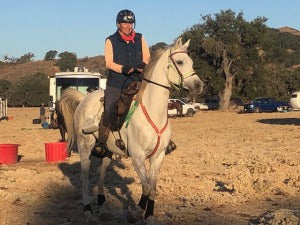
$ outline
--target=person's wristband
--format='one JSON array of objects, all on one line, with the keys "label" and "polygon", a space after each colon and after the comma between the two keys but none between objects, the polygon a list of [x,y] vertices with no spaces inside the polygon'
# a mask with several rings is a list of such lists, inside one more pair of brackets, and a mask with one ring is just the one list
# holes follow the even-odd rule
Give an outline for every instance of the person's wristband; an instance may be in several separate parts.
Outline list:
[{"label": "person's wristband", "polygon": [[137,69],[142,69],[143,71],[144,67],[145,69],[146,63],[142,62],[137,65]]}]

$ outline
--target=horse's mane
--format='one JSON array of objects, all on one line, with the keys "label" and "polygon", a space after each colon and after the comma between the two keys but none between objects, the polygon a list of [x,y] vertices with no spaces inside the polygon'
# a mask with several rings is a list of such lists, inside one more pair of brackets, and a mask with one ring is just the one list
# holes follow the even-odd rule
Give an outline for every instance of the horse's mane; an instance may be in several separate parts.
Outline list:
[{"label": "horse's mane", "polygon": [[[162,55],[168,48],[163,48],[165,49],[159,49],[155,50],[151,57],[149,64],[148,63],[144,70],[144,77],[149,79],[153,71],[156,64]],[[139,91],[138,94],[137,98],[140,100],[146,87],[148,83],[144,81],[143,81]]]},{"label": "horse's mane", "polygon": [[145,78],[149,78],[150,74],[152,74],[152,72],[154,68],[154,67],[159,59],[166,50],[167,49],[158,49],[156,50],[155,50],[153,54],[152,53],[151,58],[149,63],[145,68],[144,72],[144,76]]}]

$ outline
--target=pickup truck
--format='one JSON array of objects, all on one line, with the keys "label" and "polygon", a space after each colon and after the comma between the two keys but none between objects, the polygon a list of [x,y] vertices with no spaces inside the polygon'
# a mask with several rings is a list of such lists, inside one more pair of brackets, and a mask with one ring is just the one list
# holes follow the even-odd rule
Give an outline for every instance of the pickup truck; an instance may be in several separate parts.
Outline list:
[{"label": "pickup truck", "polygon": [[[185,102],[179,99],[169,99],[168,108],[168,115],[171,116],[180,116],[180,112],[182,108],[182,116],[186,116],[191,117],[196,113],[195,105],[188,103]],[[177,107],[181,107],[180,109]]]},{"label": "pickup truck", "polygon": [[287,110],[291,109],[290,108],[290,104],[287,102],[278,102],[276,101],[272,98],[255,98],[254,100],[249,103],[246,103],[244,106],[244,112],[253,112],[257,113],[264,112],[277,112]]}]

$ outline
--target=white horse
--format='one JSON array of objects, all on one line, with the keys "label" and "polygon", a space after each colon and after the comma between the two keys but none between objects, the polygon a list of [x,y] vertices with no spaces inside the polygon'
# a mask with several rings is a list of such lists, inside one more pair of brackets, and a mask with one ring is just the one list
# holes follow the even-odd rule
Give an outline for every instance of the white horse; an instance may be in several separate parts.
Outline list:
[{"label": "white horse", "polygon": [[[131,107],[136,106],[131,115],[119,130],[127,149],[126,153],[116,146],[116,135],[118,138],[118,133],[114,132],[110,132],[107,142],[108,149],[112,152],[126,157],[130,156],[135,170],[140,178],[142,185],[142,194],[138,206],[139,211],[141,211],[147,223],[154,224],[153,219],[154,203],[157,179],[161,165],[165,156],[165,150],[171,138],[171,127],[169,123],[167,113],[168,107],[169,91],[172,84],[187,89],[194,94],[200,93],[203,89],[203,83],[193,69],[193,62],[186,52],[189,45],[189,40],[184,45],[179,38],[174,45],[167,49],[161,51],[155,55],[145,69],[141,89],[134,99]],[[82,191],[85,214],[89,219],[95,219],[90,205],[91,201],[88,190],[90,162],[89,156],[95,144],[97,133],[91,134],[86,134],[82,131],[84,123],[89,116],[103,113],[103,106],[99,99],[105,95],[102,90],[96,91],[86,96],[86,97],[75,90],[70,89],[65,91],[60,100],[68,132],[68,146],[69,150],[76,145],[80,154],[82,187]],[[98,190],[98,205],[102,205],[105,201],[103,184],[106,170],[111,160],[111,157],[104,157],[100,166],[99,177],[97,182]],[[150,163],[149,172],[147,173],[144,162],[148,159]]]}]

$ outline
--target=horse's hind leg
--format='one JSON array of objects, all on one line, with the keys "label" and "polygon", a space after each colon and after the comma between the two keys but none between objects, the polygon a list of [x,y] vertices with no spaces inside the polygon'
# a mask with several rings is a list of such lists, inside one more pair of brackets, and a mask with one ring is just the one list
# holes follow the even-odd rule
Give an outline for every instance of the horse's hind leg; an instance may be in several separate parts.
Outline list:
[{"label": "horse's hind leg", "polygon": [[60,125],[59,124],[59,129],[61,136],[61,142],[66,142],[65,135],[65,129]]},{"label": "horse's hind leg", "polygon": [[84,215],[86,220],[86,224],[96,225],[97,223],[98,225],[97,220],[96,216],[95,216],[91,206],[92,199],[91,198],[89,195],[89,187],[88,189],[89,183],[89,177],[90,165],[91,163],[89,157],[82,157],[82,153],[80,157],[81,159],[81,172],[82,192],[84,209]]},{"label": "horse's hind leg", "polygon": [[81,177],[82,189],[83,205],[85,206],[90,204],[91,202],[91,200],[89,196],[89,192],[88,188],[89,184],[89,177],[90,165],[91,163],[89,158],[87,157],[82,157],[82,155],[80,160],[81,166]]},{"label": "horse's hind leg", "polygon": [[101,164],[98,168],[98,176],[99,176],[97,181],[98,191],[98,198],[97,202],[98,206],[102,206],[105,201],[104,188],[104,181],[106,173],[106,171],[111,161],[111,155],[108,157],[104,157],[102,160]]}]

